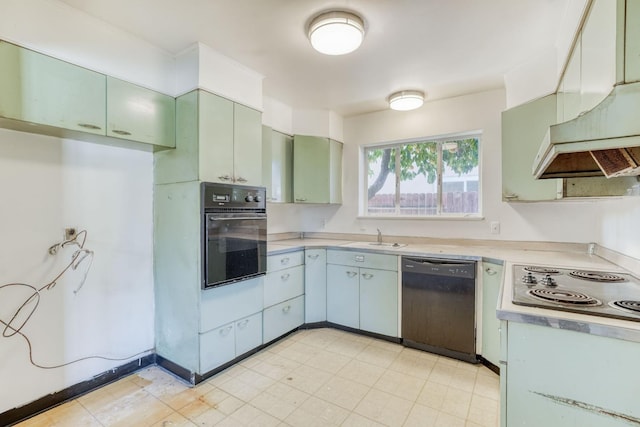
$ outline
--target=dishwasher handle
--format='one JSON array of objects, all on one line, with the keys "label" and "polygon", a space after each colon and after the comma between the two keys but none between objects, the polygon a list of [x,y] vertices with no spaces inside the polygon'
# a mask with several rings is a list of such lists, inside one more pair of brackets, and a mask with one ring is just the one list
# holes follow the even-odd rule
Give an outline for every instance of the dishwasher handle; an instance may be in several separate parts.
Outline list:
[{"label": "dishwasher handle", "polygon": [[442,276],[470,278],[472,279],[476,277],[476,261],[468,261],[445,259],[422,258],[408,257],[402,257],[402,269],[403,273],[411,273],[426,274]]}]

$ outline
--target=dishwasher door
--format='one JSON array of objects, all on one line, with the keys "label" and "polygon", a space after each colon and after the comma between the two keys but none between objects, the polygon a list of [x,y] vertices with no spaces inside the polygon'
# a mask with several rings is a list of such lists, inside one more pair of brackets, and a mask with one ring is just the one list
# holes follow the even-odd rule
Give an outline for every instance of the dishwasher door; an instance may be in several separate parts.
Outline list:
[{"label": "dishwasher door", "polygon": [[408,346],[474,363],[478,362],[475,347],[475,292],[476,262],[470,261],[402,257],[402,333],[403,343]]}]

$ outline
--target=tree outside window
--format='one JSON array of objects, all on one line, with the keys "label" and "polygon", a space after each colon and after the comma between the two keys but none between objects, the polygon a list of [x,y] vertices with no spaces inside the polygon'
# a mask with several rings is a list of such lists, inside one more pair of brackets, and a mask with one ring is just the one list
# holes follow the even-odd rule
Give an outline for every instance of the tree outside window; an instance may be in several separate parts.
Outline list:
[{"label": "tree outside window", "polygon": [[365,213],[374,216],[454,216],[479,214],[479,136],[438,140],[429,140],[380,146],[365,147],[365,159],[367,167],[367,191]]}]

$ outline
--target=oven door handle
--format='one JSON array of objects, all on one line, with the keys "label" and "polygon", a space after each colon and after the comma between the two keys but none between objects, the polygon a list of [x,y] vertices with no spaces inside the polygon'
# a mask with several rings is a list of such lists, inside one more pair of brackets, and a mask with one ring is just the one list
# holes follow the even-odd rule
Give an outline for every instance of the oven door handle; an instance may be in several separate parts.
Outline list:
[{"label": "oven door handle", "polygon": [[266,220],[267,218],[266,216],[256,217],[249,217],[251,216],[245,217],[213,217],[209,216],[209,221],[223,221],[244,220]]}]

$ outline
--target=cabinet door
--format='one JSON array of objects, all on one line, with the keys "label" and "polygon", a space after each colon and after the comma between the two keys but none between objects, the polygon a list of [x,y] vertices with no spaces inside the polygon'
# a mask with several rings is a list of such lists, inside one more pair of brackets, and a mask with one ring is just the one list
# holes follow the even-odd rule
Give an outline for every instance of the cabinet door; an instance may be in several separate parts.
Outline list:
[{"label": "cabinet door", "polygon": [[354,328],[359,329],[360,325],[359,320],[359,269],[354,267],[329,264],[327,266],[327,321]]},{"label": "cabinet door", "polygon": [[304,295],[299,297],[289,300],[265,309],[263,313],[263,325],[264,343],[267,343],[279,337],[296,328],[304,323]]},{"label": "cabinet door", "polygon": [[325,138],[312,136],[294,135],[294,146],[293,159],[294,157],[293,180],[294,202],[299,203],[330,203],[330,155],[329,140]]},{"label": "cabinet door", "polygon": [[304,292],[304,266],[301,265],[286,269],[267,273],[264,284],[264,306],[268,307],[303,294]]},{"label": "cabinet door", "polygon": [[562,179],[546,179],[538,180],[534,179],[532,171],[534,160],[543,139],[550,125],[556,124],[556,104],[555,95],[551,95],[508,110],[502,113],[502,182],[503,200],[510,201],[526,201],[551,200],[562,197]]},{"label": "cabinet door", "polygon": [[141,142],[169,147],[175,147],[175,101],[173,97],[120,80],[107,76],[107,135]]},{"label": "cabinet door", "polygon": [[269,129],[269,135],[267,143],[263,142],[263,183],[267,188],[268,200],[272,202],[285,203],[289,203],[293,201],[293,192],[292,188],[293,172],[293,138],[289,136],[273,130]]},{"label": "cabinet door", "polygon": [[0,40],[0,116],[40,124],[98,134],[105,135],[106,106],[105,84],[107,76],[83,68]]},{"label": "cabinet door", "polygon": [[235,351],[237,357],[261,345],[262,343],[262,331],[263,327],[262,320],[262,311],[251,316],[236,321],[234,325],[235,335]]},{"label": "cabinet door", "polygon": [[234,324],[232,323],[221,327],[200,335],[200,373],[203,374],[235,358],[235,343]]},{"label": "cabinet door", "polygon": [[389,336],[398,337],[398,277],[397,272],[384,270],[364,269],[360,269],[360,297],[359,301],[360,307],[360,329]]},{"label": "cabinet door", "polygon": [[310,249],[305,251],[305,322],[308,323],[327,321],[327,288],[326,249]]},{"label": "cabinet door", "polygon": [[496,366],[499,366],[500,352],[500,324],[496,314],[498,296],[502,280],[502,276],[503,266],[493,263],[483,262],[483,280],[482,285],[483,289],[482,298],[482,357]]},{"label": "cabinet door", "polygon": [[330,163],[329,167],[330,203],[338,204],[342,204],[342,162],[343,144],[334,140],[330,140]]},{"label": "cabinet door", "polygon": [[233,145],[233,135],[234,105],[232,101],[204,91],[199,91],[199,122],[198,126],[199,134],[198,142],[200,158],[199,157],[200,180],[214,182],[233,182],[233,162],[234,158]]},{"label": "cabinet door", "polygon": [[236,183],[251,185],[261,185],[262,171],[262,135],[261,112],[236,103],[234,106],[234,118],[233,122],[234,142],[233,150],[234,156],[234,178]]},{"label": "cabinet door", "polygon": [[227,324],[239,318],[246,317],[263,309],[263,278],[259,277],[209,289],[200,291],[200,331],[204,332],[224,324]]},{"label": "cabinet door", "polygon": [[262,184],[266,189],[266,199],[269,203],[273,201],[272,174],[272,137],[273,131],[271,127],[264,125],[263,124],[262,129]]}]

